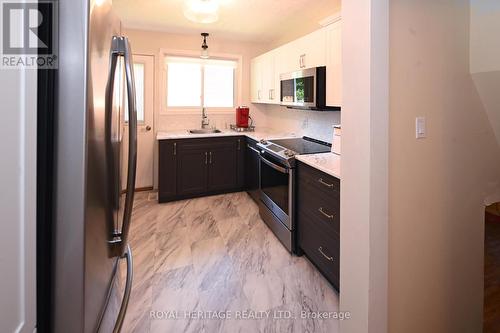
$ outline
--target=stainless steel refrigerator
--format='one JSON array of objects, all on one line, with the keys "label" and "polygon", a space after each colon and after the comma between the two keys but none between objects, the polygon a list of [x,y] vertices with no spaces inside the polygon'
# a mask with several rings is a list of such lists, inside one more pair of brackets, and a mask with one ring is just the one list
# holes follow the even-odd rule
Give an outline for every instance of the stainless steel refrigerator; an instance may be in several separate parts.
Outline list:
[{"label": "stainless steel refrigerator", "polygon": [[[136,164],[136,118],[135,93],[132,56],[129,42],[121,33],[121,23],[118,17],[114,14],[109,0],[98,0],[90,1],[59,1],[59,68],[57,72],[56,105],[54,132],[55,147],[54,198],[54,225],[52,283],[52,324],[54,332],[119,332],[123,322],[132,285],[132,254],[127,242],[134,196]],[[117,267],[122,264],[128,265],[125,281],[120,281]],[[128,113],[128,131],[124,131],[125,121],[124,112]],[[124,134],[128,135],[127,146],[122,145]],[[126,182],[121,181],[124,171]]]}]

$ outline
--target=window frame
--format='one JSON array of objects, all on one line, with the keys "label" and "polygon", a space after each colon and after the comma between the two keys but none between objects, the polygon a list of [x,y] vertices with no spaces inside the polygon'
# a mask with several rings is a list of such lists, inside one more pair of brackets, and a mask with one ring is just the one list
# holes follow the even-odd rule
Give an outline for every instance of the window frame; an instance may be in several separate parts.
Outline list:
[{"label": "window frame", "polygon": [[[160,49],[160,55],[159,59],[162,67],[160,78],[161,82],[159,86],[160,90],[160,115],[200,114],[202,106],[198,107],[167,107],[168,81],[168,69],[164,59],[169,56],[180,57],[199,58],[200,52],[192,50],[180,50]],[[206,107],[207,111],[212,114],[234,114],[234,108],[241,103],[242,77],[242,70],[243,58],[241,55],[220,53],[210,53],[210,59],[234,61],[238,64],[234,70],[234,86],[233,95],[234,107]],[[201,85],[202,91],[201,106],[204,102],[204,70],[201,70]]]}]

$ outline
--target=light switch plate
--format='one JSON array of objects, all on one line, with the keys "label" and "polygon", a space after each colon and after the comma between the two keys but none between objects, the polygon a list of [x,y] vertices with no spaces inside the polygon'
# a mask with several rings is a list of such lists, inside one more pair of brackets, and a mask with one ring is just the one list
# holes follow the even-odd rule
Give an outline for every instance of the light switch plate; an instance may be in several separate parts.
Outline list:
[{"label": "light switch plate", "polygon": [[427,134],[426,131],[426,121],[425,117],[417,117],[416,120],[416,139],[418,139],[425,138]]}]

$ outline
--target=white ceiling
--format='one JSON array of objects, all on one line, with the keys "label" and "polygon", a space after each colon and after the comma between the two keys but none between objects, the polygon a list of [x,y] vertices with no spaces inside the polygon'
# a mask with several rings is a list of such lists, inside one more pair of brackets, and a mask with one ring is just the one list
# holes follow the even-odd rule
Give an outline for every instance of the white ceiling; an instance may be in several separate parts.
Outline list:
[{"label": "white ceiling", "polygon": [[125,27],[149,30],[157,30],[175,33],[198,33],[205,31],[222,38],[259,42],[271,42],[283,39],[286,36],[312,31],[319,26],[318,21],[339,11],[340,7],[340,0],[221,0],[218,22],[210,24],[201,24],[192,22],[185,18],[183,14],[184,0],[113,0],[113,6],[121,18]]}]

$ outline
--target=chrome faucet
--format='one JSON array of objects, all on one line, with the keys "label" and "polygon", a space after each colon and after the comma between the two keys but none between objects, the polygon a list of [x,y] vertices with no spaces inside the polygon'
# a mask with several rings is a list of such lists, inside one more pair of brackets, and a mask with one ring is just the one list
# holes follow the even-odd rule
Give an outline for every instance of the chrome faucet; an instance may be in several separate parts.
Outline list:
[{"label": "chrome faucet", "polygon": [[202,116],[201,127],[202,129],[206,129],[209,128],[209,120],[206,113],[206,109],[204,106],[202,109]]}]

